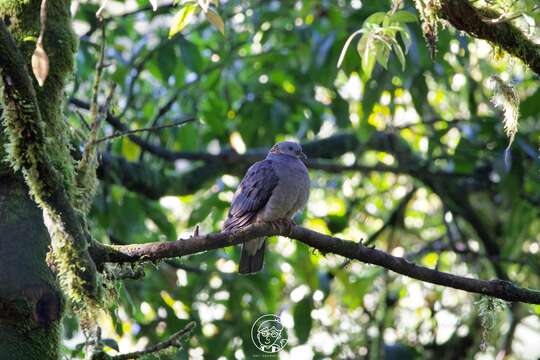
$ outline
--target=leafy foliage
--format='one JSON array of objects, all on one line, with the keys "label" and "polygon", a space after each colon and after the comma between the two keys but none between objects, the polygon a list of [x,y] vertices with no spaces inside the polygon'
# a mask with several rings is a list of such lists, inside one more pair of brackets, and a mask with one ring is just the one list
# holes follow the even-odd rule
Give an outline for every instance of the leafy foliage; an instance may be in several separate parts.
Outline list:
[{"label": "leafy foliage", "polygon": [[[434,32],[434,14],[418,12],[409,1],[389,11],[389,3],[372,1],[330,2],[227,1],[219,5],[205,1],[159,6],[155,12],[141,0],[134,11],[111,5],[103,10],[107,21],[107,64],[103,80],[118,84],[112,112],[131,130],[165,124],[194,113],[198,121],[176,128],[140,135],[147,143],[184,154],[266,150],[276,141],[291,138],[304,142],[326,138],[335,140],[319,147],[304,147],[319,163],[349,167],[342,171],[311,170],[312,190],[308,208],[294,220],[308,227],[350,239],[365,239],[378,248],[440,270],[490,279],[499,267],[510,279],[530,288],[540,288],[539,232],[538,210],[540,202],[537,119],[540,96],[538,81],[524,64],[495,56],[491,45],[449,29]],[[113,339],[123,353],[165,339],[193,319],[198,325],[188,347],[170,358],[232,358],[259,354],[250,339],[251,324],[263,313],[282,314],[291,328],[288,346],[282,351],[293,357],[333,358],[382,355],[440,359],[459,350],[463,356],[481,353],[482,334],[474,330],[481,321],[472,295],[420,283],[359,263],[347,263],[335,256],[314,253],[305,246],[283,238],[270,239],[264,272],[243,278],[235,273],[240,249],[228,248],[146,266],[145,280],[126,280],[118,292],[118,301],[111,305],[111,316],[100,317],[107,352],[115,354]],[[121,244],[171,240],[192,235],[198,225],[202,234],[219,230],[236,187],[251,161],[167,160],[143,149],[128,137],[118,137],[100,147],[112,160],[121,158],[147,169],[127,178],[125,168],[108,167],[89,216],[94,237],[105,243]],[[74,98],[89,99],[100,37],[95,20],[96,3],[81,2],[75,18],[80,40],[76,72],[67,94]],[[501,127],[497,109],[491,107],[488,81],[493,75],[515,83],[512,110],[521,114],[519,134],[511,117]],[[494,358],[506,334],[505,326],[494,327],[485,351]],[[540,307],[524,306],[513,317],[536,326]],[[75,322],[66,319],[66,347],[73,350],[78,341]],[[70,105],[68,122],[77,132],[88,133],[74,105]],[[518,324],[513,349],[519,357],[535,356],[518,344],[527,333]],[[507,134],[516,141],[511,150],[511,167],[504,164]],[[438,52],[433,54],[423,40],[427,36]],[[106,123],[101,130],[106,136],[116,130]],[[358,55],[347,52],[356,39]],[[505,313],[501,322],[508,326],[513,318]],[[538,11],[526,14],[538,23]],[[489,245],[501,251],[497,254],[489,254]]]},{"label": "leafy foliage", "polygon": [[[363,34],[358,43],[357,51],[362,60],[362,68],[367,78],[370,78],[376,61],[387,70],[388,59],[392,48],[400,63],[403,71],[405,68],[405,54],[408,50],[411,40],[409,34],[403,25],[410,22],[416,22],[416,17],[411,13],[407,11],[387,12],[377,12],[371,15],[365,20],[362,28],[349,36],[342,50],[338,63],[338,69],[344,58],[348,48],[353,39],[359,34]],[[401,35],[405,48],[405,52],[396,39],[397,34]]]}]

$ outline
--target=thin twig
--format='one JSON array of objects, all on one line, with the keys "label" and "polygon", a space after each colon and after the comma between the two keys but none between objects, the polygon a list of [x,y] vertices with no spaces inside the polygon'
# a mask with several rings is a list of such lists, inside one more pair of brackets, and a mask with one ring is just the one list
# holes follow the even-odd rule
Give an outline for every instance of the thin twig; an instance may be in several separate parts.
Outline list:
[{"label": "thin twig", "polygon": [[75,110],[76,115],[80,118],[79,119],[85,128],[89,131],[91,131],[92,128],[91,127],[85,119],[83,115],[79,110]]},{"label": "thin twig", "polygon": [[189,118],[169,124],[166,124],[152,127],[136,129],[126,131],[119,133],[113,134],[99,139],[94,142],[94,144],[98,144],[105,141],[121,137],[135,134],[141,132],[145,132],[150,131],[148,132],[156,131],[168,128],[177,127],[196,120],[194,117],[189,117]]},{"label": "thin twig", "polygon": [[117,360],[121,360],[136,359],[141,357],[145,355],[156,353],[163,350],[173,347],[180,349],[182,348],[182,343],[190,336],[196,325],[193,321],[186,325],[183,329],[170,336],[166,341],[161,342],[146,349],[142,351],[133,352],[125,354],[115,355],[117,356],[111,356],[111,359]]},{"label": "thin twig", "polygon": [[91,129],[87,143],[85,147],[79,167],[81,168],[90,161],[91,156],[93,152],[95,142],[99,128],[101,118],[99,114],[98,96],[102,73],[105,66],[104,65],[106,38],[105,22],[101,21],[100,22],[102,33],[102,42],[100,48],[100,53],[98,61],[96,65],[96,75],[94,80],[92,100],[90,104]]}]

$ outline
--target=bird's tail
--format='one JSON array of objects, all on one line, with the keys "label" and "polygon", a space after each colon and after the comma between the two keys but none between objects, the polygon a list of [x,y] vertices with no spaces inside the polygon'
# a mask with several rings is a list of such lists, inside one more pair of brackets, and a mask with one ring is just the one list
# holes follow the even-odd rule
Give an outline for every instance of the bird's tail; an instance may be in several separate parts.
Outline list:
[{"label": "bird's tail", "polygon": [[258,272],[262,270],[264,262],[265,244],[265,238],[261,238],[259,239],[255,239],[243,244],[242,247],[239,268],[239,274],[250,274]]}]

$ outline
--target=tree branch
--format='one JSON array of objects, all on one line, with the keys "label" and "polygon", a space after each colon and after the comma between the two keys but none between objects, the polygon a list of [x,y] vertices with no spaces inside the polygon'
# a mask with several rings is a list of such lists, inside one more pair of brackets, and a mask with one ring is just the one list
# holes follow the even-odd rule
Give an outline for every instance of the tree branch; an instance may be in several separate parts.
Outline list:
[{"label": "tree branch", "polygon": [[95,141],[96,144],[106,141],[121,137],[128,136],[138,133],[143,132],[152,132],[157,131],[168,128],[179,127],[187,123],[195,121],[195,117],[186,117],[186,118],[169,124],[165,124],[156,126],[143,128],[128,130],[119,133],[115,133],[96,140]]},{"label": "tree branch", "polygon": [[119,184],[129,190],[140,194],[152,199],[158,199],[163,196],[172,195],[178,196],[192,194],[204,187],[221,175],[231,171],[231,167],[223,163],[212,163],[193,167],[191,170],[181,173],[173,170],[167,171],[156,169],[148,163],[131,162],[121,157],[104,153],[101,157],[101,162],[97,174],[99,178],[114,184]]},{"label": "tree branch", "polygon": [[477,8],[471,5],[468,0],[444,0],[441,4],[441,8],[438,15],[449,22],[457,29],[466,32],[474,37],[486,40],[494,44],[499,46],[508,53],[522,60],[531,70],[540,76],[540,45],[536,44],[525,36],[517,27],[510,23],[510,19],[503,21],[486,21],[486,19],[500,19],[501,15],[488,8]]},{"label": "tree branch", "polygon": [[518,287],[509,281],[495,280],[480,280],[438,271],[414,264],[403,258],[396,257],[379,250],[366,247],[356,242],[326,235],[295,225],[290,232],[286,229],[277,229],[268,223],[253,224],[237,232],[223,232],[192,237],[171,242],[162,242],[116,246],[94,244],[91,250],[94,261],[99,264],[106,262],[129,263],[144,261],[157,261],[163,259],[184,256],[238,244],[257,238],[274,235],[286,236],[304,243],[324,253],[331,253],[339,255],[366,263],[380,266],[398,273],[421,281],[497,298],[508,301],[513,301],[536,304],[540,304],[540,291]]},{"label": "tree branch", "polygon": [[156,354],[162,351],[173,347],[178,349],[182,348],[182,343],[190,336],[192,332],[195,327],[195,322],[190,322],[181,330],[177,332],[172,335],[166,340],[149,347],[145,350],[112,356],[110,358],[114,360],[123,360],[136,359],[140,358],[145,355]]}]

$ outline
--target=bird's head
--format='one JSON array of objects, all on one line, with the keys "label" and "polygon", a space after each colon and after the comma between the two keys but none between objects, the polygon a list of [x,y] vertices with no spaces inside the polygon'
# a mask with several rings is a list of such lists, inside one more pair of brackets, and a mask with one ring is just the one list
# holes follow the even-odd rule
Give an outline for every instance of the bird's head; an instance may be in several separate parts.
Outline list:
[{"label": "bird's head", "polygon": [[303,160],[307,159],[306,155],[303,153],[301,145],[295,142],[288,141],[284,141],[275,144],[271,149],[269,153],[276,154],[280,154],[287,155]]}]

